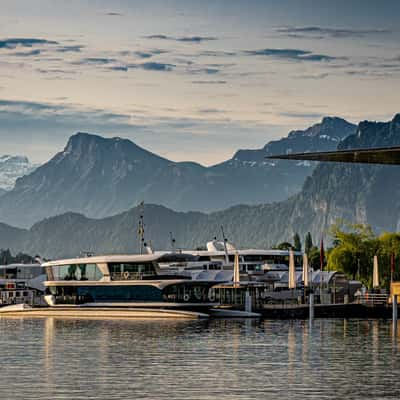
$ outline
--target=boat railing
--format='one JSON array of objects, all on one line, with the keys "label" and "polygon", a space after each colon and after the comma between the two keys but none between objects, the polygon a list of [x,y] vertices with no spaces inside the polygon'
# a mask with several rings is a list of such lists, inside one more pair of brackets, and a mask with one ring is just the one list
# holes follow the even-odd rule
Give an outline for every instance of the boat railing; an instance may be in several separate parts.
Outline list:
[{"label": "boat railing", "polygon": [[151,277],[155,276],[154,275],[153,273],[131,272],[126,271],[121,273],[120,272],[114,273],[111,274],[111,279],[114,280],[142,280]]}]

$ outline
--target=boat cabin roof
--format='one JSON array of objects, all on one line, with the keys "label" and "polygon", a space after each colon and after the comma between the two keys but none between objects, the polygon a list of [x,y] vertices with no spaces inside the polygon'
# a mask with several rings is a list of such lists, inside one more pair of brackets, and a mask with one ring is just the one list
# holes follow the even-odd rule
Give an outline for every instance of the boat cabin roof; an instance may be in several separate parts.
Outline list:
[{"label": "boat cabin roof", "polygon": [[46,267],[47,266],[72,265],[79,264],[87,264],[110,263],[131,263],[152,262],[157,261],[161,256],[159,253],[158,255],[152,254],[144,254],[140,255],[103,255],[86,257],[66,259],[59,260],[55,260],[48,262],[43,263],[42,266]]},{"label": "boat cabin roof", "polygon": [[42,265],[38,263],[29,264],[15,263],[14,264],[0,265],[0,269],[11,269],[16,268],[20,269],[36,267],[40,267]]},{"label": "boat cabin roof", "polygon": [[[270,250],[260,249],[237,249],[238,254],[242,256],[251,255],[274,256],[288,256],[290,252],[288,250],[268,249]],[[215,251],[201,250],[197,251],[191,250],[183,250],[182,253],[192,254],[202,256],[224,256],[225,252],[222,250]],[[302,256],[304,254],[300,251],[293,251],[294,255],[298,256]],[[230,255],[235,255],[236,251],[228,249],[227,252]]]}]

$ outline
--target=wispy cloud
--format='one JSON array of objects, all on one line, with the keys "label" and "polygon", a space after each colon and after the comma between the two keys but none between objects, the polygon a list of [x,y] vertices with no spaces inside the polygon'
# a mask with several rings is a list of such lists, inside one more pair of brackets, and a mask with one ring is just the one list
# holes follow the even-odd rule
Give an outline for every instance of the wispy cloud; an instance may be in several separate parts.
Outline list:
[{"label": "wispy cloud", "polygon": [[155,34],[153,35],[148,35],[143,38],[150,39],[167,40],[171,40],[180,42],[193,43],[198,43],[196,44],[206,41],[213,41],[218,39],[216,37],[206,36],[189,36],[175,37],[169,36],[162,34]]},{"label": "wispy cloud", "polygon": [[86,64],[91,65],[104,65],[113,63],[117,61],[117,60],[113,58],[101,57],[86,57],[88,58],[84,58],[78,61],[74,61],[73,64],[82,65]]},{"label": "wispy cloud", "polygon": [[323,117],[325,115],[321,113],[311,112],[300,112],[302,111],[296,112],[292,112],[288,111],[286,112],[281,112],[277,114],[284,117],[286,117],[300,119],[318,119]]},{"label": "wispy cloud", "polygon": [[61,106],[55,105],[51,105],[47,103],[34,102],[28,101],[18,101],[12,100],[0,99],[0,107],[3,111],[4,109],[11,110],[21,110],[34,111],[38,111],[46,109],[58,109],[63,107]]},{"label": "wispy cloud", "polygon": [[17,47],[32,47],[36,45],[55,45],[59,42],[44,39],[36,38],[8,38],[6,39],[0,39],[0,48],[10,49],[14,49]]},{"label": "wispy cloud", "polygon": [[164,63],[158,62],[145,62],[143,63],[133,63],[125,65],[113,65],[108,67],[108,70],[115,71],[123,72],[127,72],[131,69],[140,69],[148,71],[167,72],[169,72],[173,70],[176,66],[173,64]]},{"label": "wispy cloud", "polygon": [[225,84],[228,82],[224,80],[195,80],[191,82],[194,84],[207,85],[218,85]]},{"label": "wispy cloud", "polygon": [[132,52],[128,51],[125,51],[121,52],[121,55],[130,55],[132,54],[138,57],[146,59],[146,58],[150,58],[156,55],[158,55],[168,53],[168,51],[167,50],[159,49],[151,49],[149,50],[140,50]]},{"label": "wispy cloud", "polygon": [[205,41],[213,41],[218,39],[215,37],[197,36],[192,36],[190,37],[184,37],[176,38],[177,41],[185,42],[198,43]]},{"label": "wispy cloud", "polygon": [[201,52],[197,55],[209,57],[219,57],[230,56],[234,56],[238,54],[236,52],[226,51],[218,51],[210,50],[206,50]]},{"label": "wispy cloud", "polygon": [[116,65],[118,66],[111,66],[110,65],[109,70],[115,71],[119,71],[126,72],[129,70],[128,66],[120,65]]},{"label": "wispy cloud", "polygon": [[202,74],[212,75],[216,74],[220,72],[220,69],[218,68],[205,67],[193,66],[195,67],[190,66],[187,70],[186,72],[193,75]]},{"label": "wispy cloud", "polygon": [[34,49],[30,51],[21,52],[17,52],[11,54],[14,56],[21,57],[25,57],[36,56],[40,55],[41,51],[40,49]]},{"label": "wispy cloud", "polygon": [[[17,100],[0,99],[0,119],[3,126],[27,126],[38,127],[44,124],[48,127],[52,124],[56,126],[64,125],[69,126],[73,129],[82,129],[86,126],[98,127],[102,124],[107,124],[110,126],[118,126],[121,128],[126,128],[130,126],[136,126],[130,120],[130,116],[125,114],[114,113],[99,109],[94,109],[88,108],[83,111],[80,105],[69,104],[63,103],[63,104]],[[28,121],[31,125],[25,125]]]},{"label": "wispy cloud", "polygon": [[131,64],[130,63],[129,68],[138,68],[149,71],[167,71],[165,72],[172,71],[176,66],[177,65],[167,63],[155,62],[143,62],[145,63]]},{"label": "wispy cloud", "polygon": [[215,108],[200,108],[199,110],[198,108],[198,113],[203,114],[217,114],[226,113],[226,110]]},{"label": "wispy cloud", "polygon": [[58,68],[40,68],[36,69],[36,71],[42,74],[68,74],[66,75],[76,74],[77,72],[75,71]]},{"label": "wispy cloud", "polygon": [[275,30],[280,33],[285,34],[290,37],[307,38],[307,37],[316,38],[320,39],[325,37],[342,38],[358,38],[367,36],[372,35],[376,35],[389,34],[393,31],[386,29],[365,29],[361,30],[353,29],[346,29],[323,27],[314,26],[296,27],[291,26],[287,27],[282,27]]},{"label": "wispy cloud", "polygon": [[321,54],[315,54],[308,50],[284,48],[264,48],[266,49],[253,50],[249,50],[245,51],[245,54],[255,56],[264,56],[269,57],[289,60],[296,61],[312,61],[316,62],[327,61],[331,61],[339,59],[345,59],[342,57],[335,57],[327,55]]},{"label": "wispy cloud", "polygon": [[328,77],[329,75],[329,73],[317,73],[315,74],[311,74],[295,75],[294,78],[298,79],[302,79],[319,80],[324,79]]},{"label": "wispy cloud", "polygon": [[59,52],[63,53],[70,52],[81,52],[81,50],[86,46],[80,45],[65,45],[67,46],[63,46],[57,47],[56,51]]}]

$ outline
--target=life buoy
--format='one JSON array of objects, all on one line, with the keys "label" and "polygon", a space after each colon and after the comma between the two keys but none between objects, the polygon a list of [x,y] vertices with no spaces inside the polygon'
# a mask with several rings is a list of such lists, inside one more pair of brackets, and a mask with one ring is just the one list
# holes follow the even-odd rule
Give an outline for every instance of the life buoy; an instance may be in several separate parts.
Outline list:
[{"label": "life buoy", "polygon": [[197,287],[195,287],[194,290],[194,295],[197,300],[201,300],[202,296],[201,288]]},{"label": "life buoy", "polygon": [[189,301],[190,297],[189,294],[184,294],[183,298],[185,302]]},{"label": "life buoy", "polygon": [[127,271],[126,270],[123,274],[124,279],[128,280],[130,277],[130,273]]}]

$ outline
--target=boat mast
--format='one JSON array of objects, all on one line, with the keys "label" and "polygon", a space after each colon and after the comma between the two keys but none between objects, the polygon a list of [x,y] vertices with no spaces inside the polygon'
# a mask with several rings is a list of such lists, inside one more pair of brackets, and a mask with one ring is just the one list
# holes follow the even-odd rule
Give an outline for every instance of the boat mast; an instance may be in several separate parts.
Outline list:
[{"label": "boat mast", "polygon": [[145,232],[144,227],[145,229],[144,218],[144,201],[142,201],[139,205],[139,214],[138,231],[138,235],[139,241],[138,245],[139,249],[139,253],[142,254],[144,253],[145,241],[145,237],[144,239]]},{"label": "boat mast", "polygon": [[224,230],[222,225],[221,224],[221,229],[223,240],[224,249],[225,255],[225,260],[226,264],[229,264],[229,257],[227,247],[227,238],[225,236]]},{"label": "boat mast", "polygon": [[171,232],[169,232],[170,236],[171,249],[172,253],[175,253],[175,247],[176,241],[174,237],[173,238],[173,233]]}]

